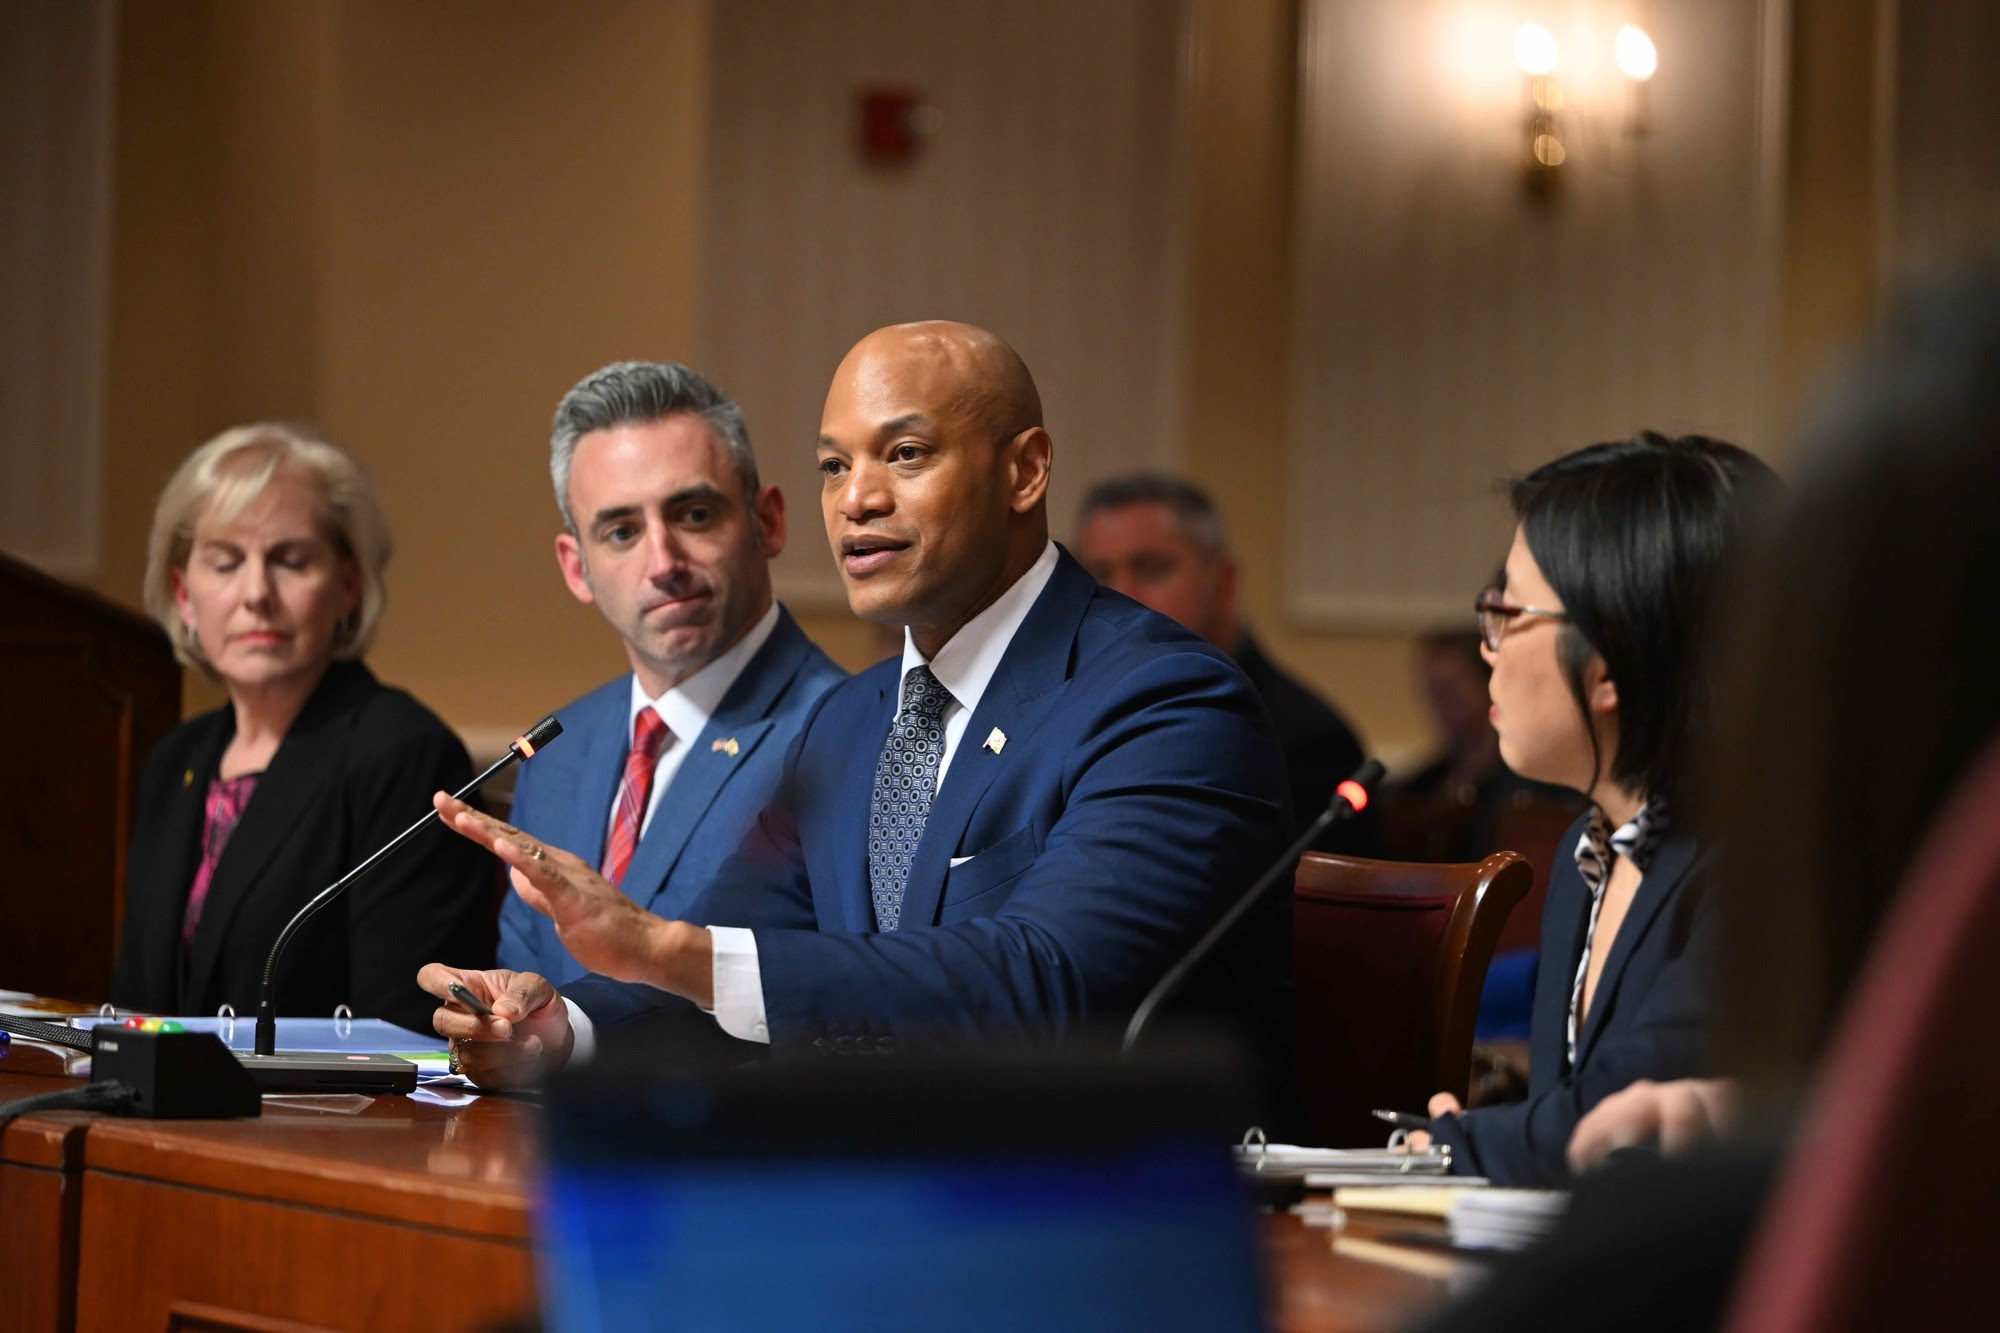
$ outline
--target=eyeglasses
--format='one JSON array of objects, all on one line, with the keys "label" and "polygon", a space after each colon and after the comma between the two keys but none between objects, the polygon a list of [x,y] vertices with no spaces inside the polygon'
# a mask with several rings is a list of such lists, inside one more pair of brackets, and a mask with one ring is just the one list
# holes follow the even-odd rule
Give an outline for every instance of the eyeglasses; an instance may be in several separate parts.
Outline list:
[{"label": "eyeglasses", "polygon": [[1506,603],[1499,588],[1487,588],[1475,600],[1474,607],[1477,614],[1481,638],[1489,650],[1498,651],[1502,639],[1515,619],[1522,616],[1534,616],[1567,623],[1570,619],[1565,612]]}]

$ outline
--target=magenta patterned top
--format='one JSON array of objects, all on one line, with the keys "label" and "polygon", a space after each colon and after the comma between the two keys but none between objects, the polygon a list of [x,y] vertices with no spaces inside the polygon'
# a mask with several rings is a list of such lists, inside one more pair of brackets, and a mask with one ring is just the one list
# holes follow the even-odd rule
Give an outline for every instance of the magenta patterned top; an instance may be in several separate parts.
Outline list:
[{"label": "magenta patterned top", "polygon": [[212,778],[207,790],[200,859],[188,897],[181,931],[184,949],[191,945],[215,868],[261,774],[249,773],[232,779]]}]

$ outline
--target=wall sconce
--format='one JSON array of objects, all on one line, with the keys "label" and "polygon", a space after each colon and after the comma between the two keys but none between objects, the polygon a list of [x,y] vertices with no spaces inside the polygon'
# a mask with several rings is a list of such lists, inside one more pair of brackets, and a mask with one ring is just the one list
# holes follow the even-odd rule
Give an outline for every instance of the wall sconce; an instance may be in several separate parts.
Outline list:
[{"label": "wall sconce", "polygon": [[1641,29],[1627,24],[1619,30],[1614,39],[1613,49],[1616,66],[1628,83],[1630,94],[1626,133],[1633,139],[1643,138],[1649,132],[1645,87],[1658,68],[1657,50],[1651,38]]},{"label": "wall sconce", "polygon": [[[1514,56],[1524,78],[1527,98],[1525,180],[1531,194],[1544,199],[1554,191],[1574,147],[1572,130],[1590,131],[1598,123],[1595,105],[1584,105],[1575,113],[1567,113],[1565,92],[1556,75],[1561,53],[1556,35],[1542,23],[1523,22],[1514,33]],[[1628,90],[1628,107],[1624,125],[1626,137],[1636,143],[1650,131],[1645,86],[1657,71],[1659,59],[1655,43],[1643,29],[1629,23],[1618,30],[1611,44],[1611,57]],[[1593,81],[1594,70],[1585,70],[1579,84],[1587,91],[1602,84]],[[1596,146],[1595,135],[1585,134],[1586,146]]]},{"label": "wall sconce", "polygon": [[1516,32],[1514,43],[1515,58],[1525,77],[1528,100],[1526,178],[1531,191],[1545,196],[1556,185],[1557,173],[1568,157],[1557,116],[1563,105],[1561,87],[1553,77],[1559,61],[1559,48],[1555,36],[1541,23],[1523,23]]}]

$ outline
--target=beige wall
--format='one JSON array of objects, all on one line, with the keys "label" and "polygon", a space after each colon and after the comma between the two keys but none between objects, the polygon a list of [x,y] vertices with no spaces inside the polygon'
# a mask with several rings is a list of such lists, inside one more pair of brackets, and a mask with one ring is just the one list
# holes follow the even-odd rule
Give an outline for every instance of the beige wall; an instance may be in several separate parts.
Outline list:
[{"label": "beige wall", "polygon": [[[364,0],[126,0],[121,4],[100,588],[135,602],[152,499],[170,469],[194,444],[231,422],[269,415],[317,420],[363,458],[377,476],[401,546],[376,666],[479,740],[513,729],[622,666],[614,641],[560,586],[548,548],[557,523],[544,474],[545,423],[559,393],[589,368],[617,356],[699,357],[704,200],[718,166],[708,162],[713,3],[369,3]],[[1172,403],[1185,467],[1218,495],[1243,556],[1247,615],[1276,657],[1336,699],[1375,748],[1401,758],[1424,746],[1427,728],[1413,694],[1411,637],[1310,630],[1286,618],[1284,584],[1289,288],[1295,244],[1298,6],[1295,0],[1186,0],[1180,11],[1182,149],[1177,200],[1179,325]],[[1781,418],[1826,355],[1859,327],[1875,303],[1884,167],[1880,148],[1886,42],[1882,0],[1778,5],[1787,128],[1776,389]],[[805,615],[808,631],[851,668],[874,656],[871,631],[838,612]],[[1952,106],[1929,107],[1930,134],[1951,134]],[[802,549],[815,535],[811,509],[794,504]]]},{"label": "beige wall", "polygon": [[1295,251],[1286,605],[1328,628],[1466,626],[1471,597],[1498,565],[1513,526],[1496,482],[1594,441],[1624,438],[1641,429],[1711,435],[1761,450],[1756,409],[1765,384],[1774,233],[1767,222],[1761,3],[1691,0],[1651,11],[1645,20],[1664,58],[1643,91],[1644,130],[1636,125],[1635,90],[1612,64],[1612,20],[1600,7],[1547,16],[1561,47],[1559,129],[1569,153],[1552,188],[1536,193],[1524,178],[1526,93],[1504,12],[1474,22],[1463,0],[1307,0],[1301,66],[1298,236]]},{"label": "beige wall", "polygon": [[557,523],[546,474],[546,423],[559,394],[590,368],[617,356],[690,356],[696,296],[708,15],[706,4],[502,4],[457,0],[413,6],[306,0],[293,4],[128,2],[123,23],[103,591],[136,601],[152,497],[180,455],[229,422],[268,416],[315,420],[371,468],[398,539],[389,614],[372,661],[381,675],[414,691],[476,742],[520,726],[623,666],[614,639],[562,589],[549,548]]},{"label": "beige wall", "polygon": [[1337,633],[1305,629],[1288,620],[1283,611],[1288,359],[1287,320],[1294,195],[1294,105],[1297,77],[1297,9],[1289,0],[1192,0],[1188,59],[1190,136],[1189,187],[1190,234],[1188,342],[1184,373],[1185,455],[1190,473],[1215,494],[1230,527],[1244,571],[1245,615],[1273,656],[1327,694],[1355,724],[1367,745],[1402,760],[1421,750],[1430,734],[1414,694],[1414,640],[1410,635]]},{"label": "beige wall", "polygon": [[0,549],[65,579],[89,579],[97,569],[106,312],[109,293],[109,227],[116,58],[116,7],[112,0],[18,0],[0,8]]},{"label": "beige wall", "polygon": [[[983,325],[1004,335],[1033,369],[1056,448],[1050,503],[1060,537],[1086,488],[1110,473],[1174,465],[1177,456],[1181,253],[1179,8],[1172,0],[983,0],[978,4],[938,4],[928,0],[760,0],[716,9],[700,365],[742,402],[759,447],[760,472],[793,500],[794,537],[775,569],[778,590],[794,610],[845,608],[845,595],[820,530],[815,438],[829,373],[857,337],[882,323],[943,316]],[[869,85],[915,89],[939,123],[910,164],[869,166],[856,149],[854,96]]]}]

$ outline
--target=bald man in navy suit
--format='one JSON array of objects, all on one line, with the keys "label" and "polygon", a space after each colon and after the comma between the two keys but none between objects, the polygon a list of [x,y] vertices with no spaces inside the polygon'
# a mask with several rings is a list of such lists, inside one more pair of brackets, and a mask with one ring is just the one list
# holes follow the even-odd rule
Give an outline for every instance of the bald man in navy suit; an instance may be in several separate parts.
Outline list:
[{"label": "bald man in navy suit", "polygon": [[[881,1053],[965,1041],[1061,1038],[1097,1022],[1118,1022],[1285,845],[1289,822],[1279,746],[1251,687],[1226,653],[1096,581],[1049,538],[1045,495],[1054,451],[1033,382],[1019,356],[993,335],[961,324],[926,323],[885,328],[860,341],[835,372],[818,439],[823,521],[853,609],[862,619],[904,627],[903,653],[830,690],[801,726],[778,797],[703,901],[704,917],[669,921],[641,912],[582,859],[442,796],[446,822],[508,861],[517,893],[598,976],[556,990],[542,977],[425,967],[419,981],[441,999],[456,979],[489,999],[496,1017],[483,1020],[447,1002],[435,1022],[479,1082],[518,1082],[588,1046],[600,1024],[691,1003],[741,1043],[811,1054]],[[1275,894],[1197,981],[1189,1003],[1231,1018],[1270,1055],[1285,1048],[1290,981],[1289,900]]]}]

